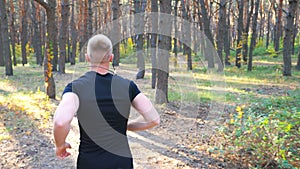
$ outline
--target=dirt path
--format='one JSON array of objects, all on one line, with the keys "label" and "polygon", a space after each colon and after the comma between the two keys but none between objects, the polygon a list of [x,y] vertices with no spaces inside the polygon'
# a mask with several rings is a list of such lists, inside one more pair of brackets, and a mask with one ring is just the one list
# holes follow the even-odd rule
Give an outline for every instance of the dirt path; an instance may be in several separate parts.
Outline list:
[{"label": "dirt path", "polygon": [[[140,132],[128,132],[128,136],[130,145],[134,159],[135,169],[172,169],[181,168],[185,169],[200,168],[237,168],[237,167],[214,155],[208,151],[210,142],[210,138],[213,134],[215,121],[211,121],[207,119],[209,110],[212,105],[206,104],[198,104],[186,102],[172,102],[169,104],[157,107],[161,116],[161,125],[153,129]],[[54,149],[52,131],[52,117],[47,123],[45,128],[40,128],[38,119],[32,119],[26,116],[26,112],[21,113],[17,113],[7,105],[2,105],[0,108],[0,118],[2,122],[0,127],[9,131],[9,139],[1,139],[0,146],[1,151],[0,156],[0,169],[25,168],[47,169],[60,168],[75,168],[79,142],[79,134],[77,124],[77,119],[72,120],[72,129],[67,139],[73,148],[70,150],[72,155],[66,159],[62,160],[58,159],[54,156]],[[136,81],[139,87],[153,100],[153,96],[154,90],[150,89],[150,77],[145,79]],[[130,79],[134,79],[135,74],[135,70],[127,70],[125,71],[119,71],[118,73]],[[70,74],[56,76],[57,81],[66,83],[74,75]],[[131,119],[137,114],[133,109]],[[18,119],[24,119],[21,123]]]}]

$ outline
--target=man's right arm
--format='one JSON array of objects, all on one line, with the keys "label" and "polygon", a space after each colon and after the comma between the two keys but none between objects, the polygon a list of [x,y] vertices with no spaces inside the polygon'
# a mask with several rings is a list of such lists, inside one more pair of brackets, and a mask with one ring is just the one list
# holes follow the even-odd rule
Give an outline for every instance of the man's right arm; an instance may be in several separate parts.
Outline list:
[{"label": "man's right arm", "polygon": [[132,120],[128,122],[127,130],[131,131],[135,131],[144,130],[151,128],[159,124],[160,122],[160,117],[158,113],[154,107],[151,102],[143,93],[139,93],[134,99],[132,102],[132,106],[139,112],[141,116],[136,119]]}]

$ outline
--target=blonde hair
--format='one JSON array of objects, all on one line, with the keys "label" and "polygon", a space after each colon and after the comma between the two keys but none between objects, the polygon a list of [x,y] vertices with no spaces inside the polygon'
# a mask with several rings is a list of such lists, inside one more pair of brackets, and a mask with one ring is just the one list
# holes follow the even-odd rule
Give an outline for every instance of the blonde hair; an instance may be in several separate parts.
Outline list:
[{"label": "blonde hair", "polygon": [[90,58],[90,62],[93,64],[98,64],[104,62],[109,61],[109,56],[111,56],[112,52],[112,43],[110,39],[106,36],[102,34],[98,34],[89,39],[87,47],[87,53]]}]

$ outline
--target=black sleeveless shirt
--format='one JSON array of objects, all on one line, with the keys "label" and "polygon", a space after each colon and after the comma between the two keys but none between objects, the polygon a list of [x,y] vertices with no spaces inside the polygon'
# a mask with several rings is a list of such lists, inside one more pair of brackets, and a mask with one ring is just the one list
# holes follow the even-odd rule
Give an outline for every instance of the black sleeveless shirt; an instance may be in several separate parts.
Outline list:
[{"label": "black sleeveless shirt", "polygon": [[63,93],[72,92],[76,93],[79,98],[79,106],[77,114],[80,132],[80,140],[79,153],[77,163],[77,168],[88,169],[133,169],[133,162],[126,134],[127,128],[127,124],[132,100],[137,96],[140,92],[135,83],[119,76],[108,73],[104,75],[99,74],[93,71],[90,71],[67,85]]}]

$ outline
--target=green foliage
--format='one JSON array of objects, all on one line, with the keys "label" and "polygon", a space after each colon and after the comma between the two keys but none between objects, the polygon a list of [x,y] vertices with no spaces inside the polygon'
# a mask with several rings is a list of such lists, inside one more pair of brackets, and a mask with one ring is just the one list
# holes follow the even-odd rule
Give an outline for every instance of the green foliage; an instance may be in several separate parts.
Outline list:
[{"label": "green foliage", "polygon": [[262,167],[268,167],[275,165],[281,168],[291,168],[299,167],[300,157],[300,146],[299,148],[300,140],[300,116],[299,89],[297,92],[289,97],[285,97],[273,99],[265,99],[260,103],[253,103],[246,108],[243,106],[237,106],[236,113],[230,115],[227,127],[220,132],[226,137],[227,145],[224,150],[230,152],[228,156],[240,155],[244,158],[244,162],[251,166]]},{"label": "green foliage", "polygon": [[125,43],[120,43],[120,57],[121,63],[136,63],[137,61],[137,59],[135,53],[134,45],[131,38],[128,38],[127,42]]}]

